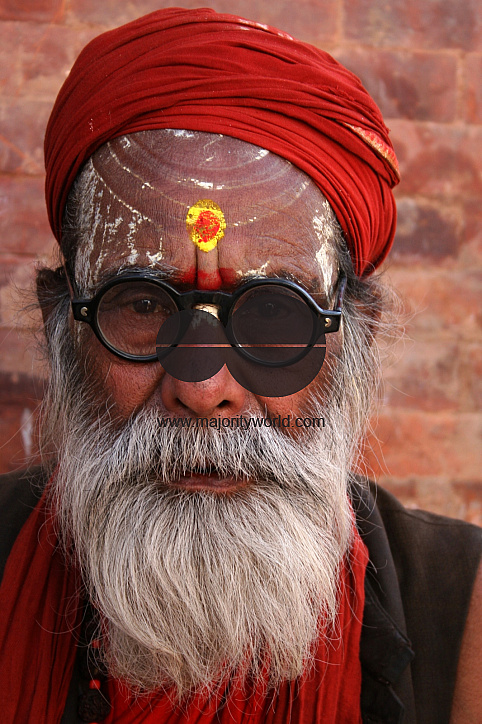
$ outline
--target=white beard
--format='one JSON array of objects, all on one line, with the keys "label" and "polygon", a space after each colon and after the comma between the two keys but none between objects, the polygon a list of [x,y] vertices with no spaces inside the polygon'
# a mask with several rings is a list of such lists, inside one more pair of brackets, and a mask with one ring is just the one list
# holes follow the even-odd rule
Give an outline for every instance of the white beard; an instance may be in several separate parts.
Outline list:
[{"label": "white beard", "polygon": [[[69,408],[66,417],[68,428],[59,451],[60,464],[53,491],[61,536],[66,541],[72,541],[88,592],[105,620],[104,654],[110,673],[125,680],[136,691],[172,687],[179,699],[194,691],[219,685],[232,675],[259,677],[268,662],[268,683],[273,686],[302,674],[310,665],[321,625],[332,633],[339,603],[337,592],[340,566],[351,542],[352,516],[347,494],[347,480],[352,450],[344,416],[332,406],[329,413],[310,410],[310,415],[327,418],[326,428],[294,440],[276,428],[242,430],[162,429],[154,412],[141,412],[119,431],[109,421],[91,420],[80,402],[76,410]],[[206,469],[252,482],[233,493],[192,492],[171,485],[186,471]]]}]

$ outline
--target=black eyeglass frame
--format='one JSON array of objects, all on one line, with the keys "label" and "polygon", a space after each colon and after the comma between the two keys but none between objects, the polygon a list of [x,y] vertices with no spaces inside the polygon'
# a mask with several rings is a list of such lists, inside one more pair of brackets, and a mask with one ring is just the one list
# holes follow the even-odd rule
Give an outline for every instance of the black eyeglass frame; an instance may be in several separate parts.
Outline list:
[{"label": "black eyeglass frame", "polygon": [[[338,332],[340,326],[342,302],[347,280],[344,275],[339,277],[336,301],[332,310],[322,309],[306,291],[297,283],[280,278],[255,279],[243,284],[232,293],[216,290],[192,290],[181,292],[164,280],[157,278],[154,274],[137,271],[122,274],[106,282],[91,299],[79,298],[75,281],[65,264],[65,271],[71,295],[71,305],[74,319],[88,324],[102,345],[117,357],[134,362],[150,362],[160,360],[157,353],[145,356],[131,354],[114,348],[103,335],[97,320],[97,312],[101,301],[106,292],[115,286],[127,282],[146,282],[154,284],[159,287],[171,297],[179,311],[192,309],[197,305],[210,305],[218,307],[219,319],[226,329],[232,310],[240,297],[248,291],[260,286],[277,285],[295,292],[309,307],[319,319],[323,318],[321,330],[315,328],[310,342],[303,350],[301,357],[307,354],[321,334]],[[245,348],[235,341],[229,343],[249,359],[254,359]]]}]

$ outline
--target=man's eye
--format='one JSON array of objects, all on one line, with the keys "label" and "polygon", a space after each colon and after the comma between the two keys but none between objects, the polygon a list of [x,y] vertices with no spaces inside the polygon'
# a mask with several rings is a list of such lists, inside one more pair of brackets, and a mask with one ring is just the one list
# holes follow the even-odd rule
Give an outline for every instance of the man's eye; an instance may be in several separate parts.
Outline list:
[{"label": "man's eye", "polygon": [[287,305],[276,301],[260,301],[250,309],[250,313],[260,318],[267,320],[279,320],[287,316],[291,312]]},{"label": "man's eye", "polygon": [[161,311],[161,306],[157,300],[145,298],[132,302],[132,309],[138,314],[152,314]]}]

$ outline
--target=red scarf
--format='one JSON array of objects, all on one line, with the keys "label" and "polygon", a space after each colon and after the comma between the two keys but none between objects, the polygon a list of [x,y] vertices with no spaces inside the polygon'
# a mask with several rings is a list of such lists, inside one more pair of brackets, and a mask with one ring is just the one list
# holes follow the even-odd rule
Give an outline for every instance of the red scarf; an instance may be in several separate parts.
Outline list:
[{"label": "red scarf", "polygon": [[0,609],[2,613],[0,624],[0,709],[2,722],[9,724],[57,724],[62,716],[72,675],[81,610],[80,605],[80,579],[74,567],[65,565],[63,553],[60,549],[46,501],[45,493],[23,527],[8,558],[0,590]]},{"label": "red scarf", "polygon": [[[0,708],[3,724],[58,724],[63,714],[75,660],[77,635],[81,616],[79,575],[73,566],[66,566],[54,529],[45,494],[22,528],[8,559],[0,591],[2,618],[0,622]],[[348,562],[342,570],[340,585],[341,604],[338,619],[338,630],[342,632],[341,640],[328,645],[321,639],[314,669],[300,681],[285,683],[275,695],[266,695],[259,689],[235,689],[223,709],[218,710],[219,697],[203,698],[197,696],[187,709],[173,708],[166,696],[134,702],[116,680],[109,682],[113,710],[105,724],[171,724],[216,723],[283,724],[287,722],[303,724],[356,724],[361,721],[360,708],[361,675],[359,647],[364,604],[364,578],[368,557],[367,550],[357,532]]]}]

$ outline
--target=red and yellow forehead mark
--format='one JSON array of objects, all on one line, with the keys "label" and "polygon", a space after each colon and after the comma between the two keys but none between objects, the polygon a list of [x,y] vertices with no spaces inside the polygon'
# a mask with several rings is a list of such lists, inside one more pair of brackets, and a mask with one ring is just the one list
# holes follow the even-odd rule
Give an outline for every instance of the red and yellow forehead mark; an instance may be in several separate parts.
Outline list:
[{"label": "red and yellow forehead mark", "polygon": [[194,205],[189,208],[186,219],[186,227],[192,241],[202,250],[207,252],[215,248],[218,242],[223,238],[226,225],[224,215],[220,207],[214,201],[207,199],[197,201]]}]

